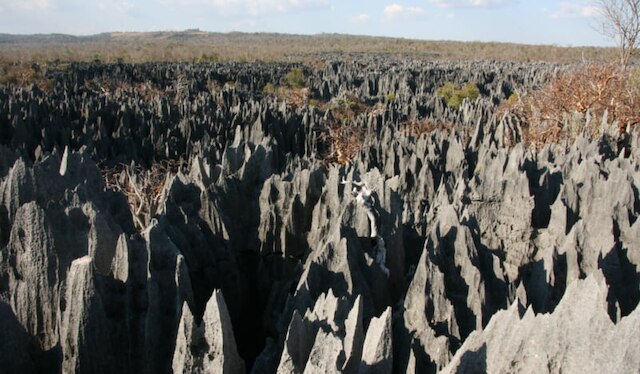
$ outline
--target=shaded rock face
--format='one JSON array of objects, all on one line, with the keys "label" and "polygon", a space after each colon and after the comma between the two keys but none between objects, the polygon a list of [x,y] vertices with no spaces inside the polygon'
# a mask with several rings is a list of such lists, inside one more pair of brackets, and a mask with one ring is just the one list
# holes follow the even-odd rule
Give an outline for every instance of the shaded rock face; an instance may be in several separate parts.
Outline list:
[{"label": "shaded rock face", "polygon": [[[221,64],[73,65],[63,72],[50,72],[56,83],[52,91],[11,87],[0,87],[0,326],[0,366],[9,373],[54,372],[157,373],[179,372],[280,373],[532,372],[639,371],[638,332],[640,213],[640,144],[637,134],[614,136],[604,122],[601,138],[547,146],[534,153],[518,141],[522,133],[516,120],[496,117],[496,105],[519,86],[532,90],[557,67],[500,63],[444,63],[386,60],[374,57],[349,62],[329,61],[320,69],[305,68],[312,98],[336,101],[354,95],[372,108],[349,119],[366,134],[360,153],[346,165],[331,165],[321,160],[331,146],[324,132],[331,117],[322,106],[291,106],[263,93],[265,83],[281,83],[293,64]],[[183,160],[183,167],[159,186],[161,203],[146,227],[137,231],[125,195],[104,185],[100,167],[121,163],[147,166],[165,160]],[[482,96],[454,111],[433,94],[445,82],[477,82]],[[403,122],[426,118],[455,122],[454,129],[417,135],[406,131]]]},{"label": "shaded rock face", "polygon": [[524,306],[517,301],[508,309],[497,313],[483,331],[471,334],[442,373],[472,372],[475,368],[483,368],[490,372],[557,372],[561,370],[569,372],[599,371],[614,372],[635,372],[639,364],[639,355],[637,327],[639,314],[637,310],[625,317],[617,324],[613,323],[607,313],[607,287],[604,277],[597,271],[583,280],[577,280],[568,287],[562,300],[553,313],[536,315],[530,308],[524,313]]}]

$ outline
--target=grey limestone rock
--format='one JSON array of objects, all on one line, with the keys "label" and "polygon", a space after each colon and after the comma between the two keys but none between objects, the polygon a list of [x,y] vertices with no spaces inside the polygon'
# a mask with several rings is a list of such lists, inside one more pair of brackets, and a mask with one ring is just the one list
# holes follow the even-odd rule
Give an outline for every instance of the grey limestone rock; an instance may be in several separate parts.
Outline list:
[{"label": "grey limestone rock", "polygon": [[358,373],[391,373],[393,362],[391,317],[391,308],[387,308],[381,316],[373,318],[369,325],[364,342],[361,362]]},{"label": "grey limestone rock", "polygon": [[339,358],[342,352],[343,348],[341,340],[333,332],[320,329],[317,334],[306,365],[303,373],[308,374],[334,372],[338,372],[341,366]]},{"label": "grey limestone rock", "polygon": [[484,372],[495,373],[508,371],[527,372],[598,372],[602,371],[626,373],[637,372],[640,366],[637,341],[638,315],[637,310],[614,325],[607,313],[607,288],[604,277],[597,272],[582,280],[577,280],[569,285],[562,300],[552,314],[536,314],[529,308],[522,316],[517,301],[507,310],[497,312],[483,331],[474,332],[466,341],[443,372]]},{"label": "grey limestone rock", "polygon": [[[62,367],[63,372],[70,373],[83,373],[87,372],[106,373],[116,371],[115,362],[109,358],[109,341],[104,306],[94,284],[94,268],[93,259],[89,256],[75,260],[72,264],[67,275],[65,300],[66,306],[61,319],[60,334],[63,358]],[[86,335],[85,331],[92,332]]]},{"label": "grey limestone rock", "polygon": [[[251,373],[360,372],[585,372],[599,371],[638,372],[637,307],[640,297],[640,199],[639,137],[636,130],[621,134],[609,114],[596,124],[592,115],[566,118],[600,128],[598,137],[577,130],[571,140],[538,148],[523,143],[527,130],[517,117],[497,113],[498,105],[517,90],[532,91],[565,66],[485,61],[455,62],[375,53],[317,56],[317,67],[294,63],[193,63],[115,64],[81,63],[45,68],[55,83],[47,92],[36,87],[0,86],[0,331],[0,365],[9,372],[99,372],[130,373],[211,372]],[[168,171],[152,186],[158,202],[143,230],[134,226],[130,204],[124,192],[105,182],[102,175],[121,163],[143,171],[161,163]],[[300,103],[262,90],[268,84],[284,84],[288,72],[299,66],[304,70],[308,89]],[[465,100],[457,110],[435,94],[444,83],[476,83],[481,94],[476,101]],[[354,142],[354,158],[343,164],[326,161],[342,140]],[[337,126],[356,135],[337,139],[331,135]]]},{"label": "grey limestone rock", "polygon": [[345,322],[345,334],[344,343],[345,361],[342,369],[344,373],[355,373],[359,364],[361,358],[365,336],[362,318],[362,302],[360,296],[358,296]]},{"label": "grey limestone rock", "polygon": [[305,318],[301,317],[297,310],[293,312],[285,340],[285,344],[277,371],[279,373],[302,373],[305,369],[317,332],[317,328],[314,328],[313,323]]},{"label": "grey limestone rock", "polygon": [[30,202],[20,207],[16,214],[7,250],[8,262],[12,267],[9,271],[10,304],[18,320],[29,335],[33,337],[39,349],[49,350],[59,344],[60,340],[58,320],[59,318],[57,306],[60,302],[60,285],[59,259],[49,221],[44,210],[34,202]]},{"label": "grey limestone rock", "polygon": [[215,290],[207,304],[201,323],[196,323],[187,304],[183,304],[182,315],[179,326],[172,366],[174,373],[211,373],[215,372],[234,373],[243,373],[245,369],[244,361],[239,357],[229,315],[221,291]]}]

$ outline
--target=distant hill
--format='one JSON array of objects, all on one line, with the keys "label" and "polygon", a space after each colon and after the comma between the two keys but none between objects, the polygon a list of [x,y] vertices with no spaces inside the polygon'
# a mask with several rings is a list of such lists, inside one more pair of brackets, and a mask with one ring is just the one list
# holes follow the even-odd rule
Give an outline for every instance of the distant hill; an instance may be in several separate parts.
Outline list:
[{"label": "distant hill", "polygon": [[87,37],[81,37],[69,35],[61,34],[46,34],[24,35],[0,34],[0,44],[36,44],[59,43],[69,43],[80,42]]},{"label": "distant hill", "polygon": [[252,61],[257,60],[274,61],[309,60],[324,56],[347,56],[355,54],[380,54],[402,58],[468,60],[548,61],[562,63],[584,61],[609,61],[615,57],[615,50],[611,48],[583,47],[563,47],[543,45],[525,45],[505,43],[416,40],[400,38],[333,34],[301,35],[266,33],[214,33],[194,29],[182,31],[131,32],[114,32],[85,36],[57,34],[18,35],[0,34],[0,61],[86,61],[99,60],[105,62],[121,61],[134,62],[165,61]]},{"label": "distant hill", "polygon": [[130,32],[113,32],[84,36],[79,36],[64,34],[33,34],[29,35],[0,33],[0,44],[54,44],[77,43],[108,42],[137,41],[174,41],[178,40],[191,41],[212,41],[224,39],[228,40],[241,39],[262,39],[285,38],[303,40],[334,37],[361,38],[391,39],[395,40],[397,38],[377,37],[367,37],[351,35],[328,34],[308,35],[281,34],[275,33],[250,33],[232,32],[228,33],[206,32],[194,29],[193,30],[177,31]]}]

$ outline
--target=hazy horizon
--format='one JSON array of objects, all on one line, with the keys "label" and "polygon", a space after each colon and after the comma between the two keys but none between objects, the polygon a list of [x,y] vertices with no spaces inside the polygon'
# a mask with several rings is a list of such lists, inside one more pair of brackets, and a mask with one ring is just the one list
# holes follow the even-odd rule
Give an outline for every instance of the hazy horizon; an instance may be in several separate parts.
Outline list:
[{"label": "hazy horizon", "polygon": [[178,31],[193,29],[209,32],[277,33],[302,35],[341,34],[428,40],[470,41],[569,46],[613,46],[613,42],[602,36],[596,29],[598,12],[590,0],[559,1],[555,0],[530,1],[518,0],[440,0],[388,1],[373,0],[363,4],[359,1],[313,0],[100,0],[84,2],[80,0],[0,0],[0,33],[17,34],[65,34],[83,36],[112,32],[145,32]]}]

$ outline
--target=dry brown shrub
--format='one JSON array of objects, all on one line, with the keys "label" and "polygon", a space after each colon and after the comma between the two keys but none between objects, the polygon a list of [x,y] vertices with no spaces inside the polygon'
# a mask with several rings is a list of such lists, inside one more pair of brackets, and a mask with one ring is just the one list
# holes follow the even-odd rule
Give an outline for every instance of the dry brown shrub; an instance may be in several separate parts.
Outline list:
[{"label": "dry brown shrub", "polygon": [[350,122],[358,116],[364,113],[372,116],[383,114],[387,109],[387,104],[380,102],[372,106],[369,105],[356,95],[351,93],[332,98],[330,101],[322,101],[318,99],[312,98],[309,100],[309,104],[313,103],[317,108],[324,112],[330,112],[331,123],[341,123],[346,124]]},{"label": "dry brown shrub", "polygon": [[162,96],[164,91],[150,84],[144,83],[137,83],[132,86],[131,90],[144,100],[148,101],[157,96]]},{"label": "dry brown shrub", "polygon": [[372,114],[376,111],[380,111],[382,107],[378,106],[372,107],[368,105],[358,97],[352,94],[348,94],[343,97],[334,99],[330,102],[326,103],[322,103],[321,108],[329,112],[329,117],[327,129],[324,136],[331,146],[331,152],[323,160],[329,163],[346,164],[350,162],[363,148],[366,138],[364,129],[353,124],[355,118],[365,113]]},{"label": "dry brown shrub", "polygon": [[157,96],[164,96],[175,93],[168,90],[163,90],[153,84],[140,82],[136,83],[130,83],[111,79],[95,78],[85,82],[85,87],[90,90],[99,95],[103,95],[107,96],[111,95],[117,91],[120,91],[140,98],[146,101],[150,100]]},{"label": "dry brown shrub", "polygon": [[12,84],[21,87],[25,87],[34,84],[44,91],[49,91],[52,87],[52,83],[43,74],[42,69],[38,64],[16,63],[11,63],[9,64],[3,64],[0,67],[0,85],[7,85]]},{"label": "dry brown shrub", "polygon": [[309,88],[292,88],[290,89],[286,89],[283,96],[284,100],[291,105],[297,108],[299,108],[303,106],[309,102]]},{"label": "dry brown shrub", "polygon": [[346,123],[352,119],[363,113],[370,111],[371,107],[364,102],[361,98],[353,94],[348,94],[341,98],[337,99],[336,102],[330,103],[330,107],[329,109],[334,119],[339,122]]},{"label": "dry brown shrub", "polygon": [[101,172],[107,189],[122,192],[127,199],[136,228],[140,231],[144,230],[148,226],[163,200],[165,183],[170,178],[176,175],[183,166],[182,161],[164,161],[153,164],[148,170],[139,166],[121,164],[111,167],[102,167]]},{"label": "dry brown shrub", "polygon": [[343,165],[348,163],[357,156],[362,149],[365,142],[365,131],[361,128],[348,124],[344,124],[335,122],[331,122],[321,136],[321,139],[329,143],[330,147],[329,153],[323,157],[323,161],[327,163],[339,164]]},{"label": "dry brown shrub", "polygon": [[400,124],[400,130],[405,132],[416,137],[419,137],[424,134],[429,134],[437,130],[445,132],[449,134],[453,131],[454,127],[452,123],[441,120],[431,119],[426,119],[422,120],[411,120],[404,122]]},{"label": "dry brown shrub", "polygon": [[291,88],[280,86],[275,86],[270,83],[264,87],[263,92],[268,95],[276,97],[279,101],[283,101],[292,106],[298,108],[310,103],[310,96],[308,88]]},{"label": "dry brown shrub", "polygon": [[384,102],[380,102],[376,104],[373,107],[369,108],[368,113],[369,116],[380,116],[384,114],[387,110],[387,106]]},{"label": "dry brown shrub", "polygon": [[[533,144],[544,144],[558,141],[568,137],[571,131],[568,127],[577,121],[586,126],[587,111],[590,111],[592,118],[591,125],[599,123],[607,111],[609,121],[617,121],[620,132],[625,132],[628,125],[633,127],[640,123],[640,85],[633,78],[638,71],[628,70],[612,64],[608,65],[590,65],[579,70],[563,71],[557,74],[546,85],[514,102],[503,104],[499,109],[499,114],[510,113],[520,121],[525,131],[524,138],[525,142]],[[597,135],[597,129],[582,128],[583,132],[590,132],[593,136]]]}]

